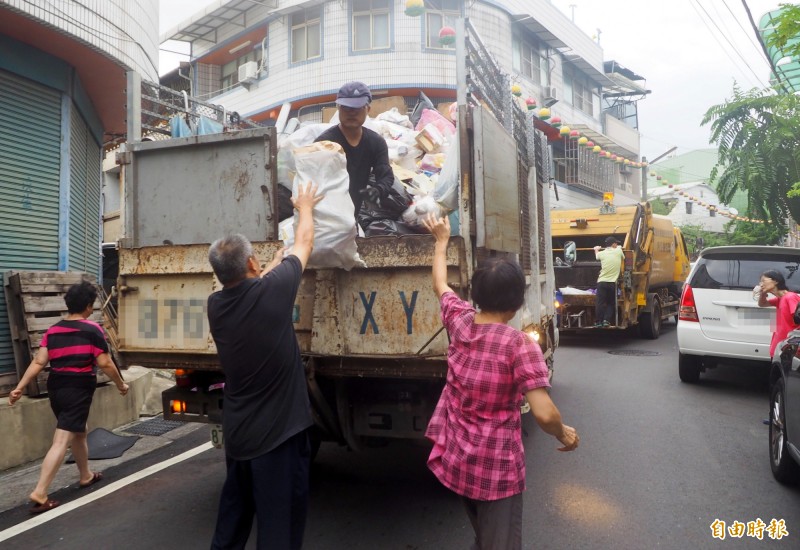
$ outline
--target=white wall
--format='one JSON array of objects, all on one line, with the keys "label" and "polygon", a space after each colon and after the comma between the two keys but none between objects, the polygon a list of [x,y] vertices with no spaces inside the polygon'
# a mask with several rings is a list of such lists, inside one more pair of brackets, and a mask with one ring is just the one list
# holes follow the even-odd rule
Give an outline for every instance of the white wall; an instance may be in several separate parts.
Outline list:
[{"label": "white wall", "polygon": [[108,0],[56,1],[3,0],[3,3],[14,9],[46,23],[108,55],[149,80],[158,81],[158,0]]}]

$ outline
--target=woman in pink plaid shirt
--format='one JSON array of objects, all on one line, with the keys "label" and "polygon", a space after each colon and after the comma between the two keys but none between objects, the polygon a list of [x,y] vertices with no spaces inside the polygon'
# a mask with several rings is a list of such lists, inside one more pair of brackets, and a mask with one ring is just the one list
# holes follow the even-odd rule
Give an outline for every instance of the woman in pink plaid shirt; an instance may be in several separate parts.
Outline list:
[{"label": "woman in pink plaid shirt", "polygon": [[562,423],[561,415],[548,394],[548,372],[539,346],[523,333],[507,325],[524,303],[525,275],[516,262],[503,259],[490,260],[476,270],[471,282],[471,295],[479,311],[458,297],[447,284],[446,250],[450,235],[450,226],[447,218],[438,219],[431,215],[423,222],[435,238],[432,285],[441,302],[442,320],[450,338],[446,384],[425,435],[435,443],[427,464],[442,484],[461,496],[476,535],[475,548],[482,550],[519,550],[522,546],[522,493],[525,488],[525,464],[521,433],[520,395],[524,395],[539,426],[563,445],[558,451],[571,451],[578,447],[579,438],[575,429]]}]

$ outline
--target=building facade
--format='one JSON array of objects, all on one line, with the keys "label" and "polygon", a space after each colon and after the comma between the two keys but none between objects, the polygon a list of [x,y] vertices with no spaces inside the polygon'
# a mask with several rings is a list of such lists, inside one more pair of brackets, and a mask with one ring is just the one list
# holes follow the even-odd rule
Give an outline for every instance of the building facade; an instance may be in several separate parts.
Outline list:
[{"label": "building facade", "polygon": [[708,232],[724,233],[726,224],[731,221],[727,214],[738,215],[739,211],[735,209],[731,210],[729,206],[720,203],[718,195],[713,187],[701,181],[665,186],[659,186],[649,191],[648,196],[650,200],[658,199],[670,209],[667,215],[677,227],[694,226]]},{"label": "building facade", "polygon": [[[101,264],[100,246],[102,203],[102,153],[104,146],[125,137],[125,71],[137,71],[150,80],[158,78],[157,57],[158,0],[117,0],[82,2],[32,2],[24,0],[0,0],[0,273],[15,270],[85,271],[100,276]],[[0,392],[17,382],[4,294],[0,288]]]},{"label": "building facade", "polygon": [[191,43],[191,59],[178,73],[190,81],[192,94],[258,121],[275,124],[282,104],[291,103],[291,115],[302,121],[322,122],[334,102],[337,89],[348,80],[366,81],[377,98],[400,96],[412,107],[421,90],[438,105],[456,99],[455,47],[439,40],[442,27],[455,27],[456,19],[467,16],[503,70],[521,90],[520,101],[533,97],[538,108],[549,107],[550,118],[536,122],[548,131],[553,149],[552,204],[560,208],[600,205],[603,192],[616,192],[621,203],[636,201],[641,193],[641,170],[602,162],[590,149],[580,148],[550,123],[556,118],[610,153],[635,161],[639,161],[639,138],[636,102],[648,93],[641,77],[615,62],[604,61],[602,48],[547,0],[424,0],[424,10],[414,13],[404,0],[266,0],[258,4],[247,0],[219,0],[161,36],[162,41],[175,40]]}]

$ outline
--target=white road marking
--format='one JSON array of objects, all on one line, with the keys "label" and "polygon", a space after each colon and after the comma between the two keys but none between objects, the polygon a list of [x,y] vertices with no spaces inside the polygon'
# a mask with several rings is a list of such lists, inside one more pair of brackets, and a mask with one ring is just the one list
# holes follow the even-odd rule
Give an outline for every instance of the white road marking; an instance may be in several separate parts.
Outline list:
[{"label": "white road marking", "polygon": [[59,506],[49,511],[40,514],[28,520],[0,532],[0,543],[72,511],[112,493],[139,480],[154,474],[171,466],[191,458],[208,450],[214,448],[211,442],[206,443],[172,458],[144,469],[96,490],[87,495]]}]

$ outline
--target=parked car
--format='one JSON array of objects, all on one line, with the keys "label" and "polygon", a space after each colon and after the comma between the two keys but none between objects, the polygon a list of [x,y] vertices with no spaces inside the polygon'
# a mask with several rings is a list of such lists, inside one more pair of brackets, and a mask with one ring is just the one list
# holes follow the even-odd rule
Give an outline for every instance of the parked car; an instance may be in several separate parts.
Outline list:
[{"label": "parked car", "polygon": [[800,331],[793,331],[789,337],[778,345],[770,374],[770,404],[769,449],[771,470],[775,479],[782,483],[795,484],[800,480],[800,356]]},{"label": "parked car", "polygon": [[769,246],[723,246],[704,249],[700,254],[684,286],[679,311],[677,333],[679,352],[679,375],[682,382],[697,383],[701,373],[722,363],[745,362],[750,365],[761,363],[766,369],[770,362],[769,348],[775,320],[775,308],[760,308],[752,292],[764,271],[774,269],[784,274],[788,288],[795,292],[800,291],[800,249]]}]

